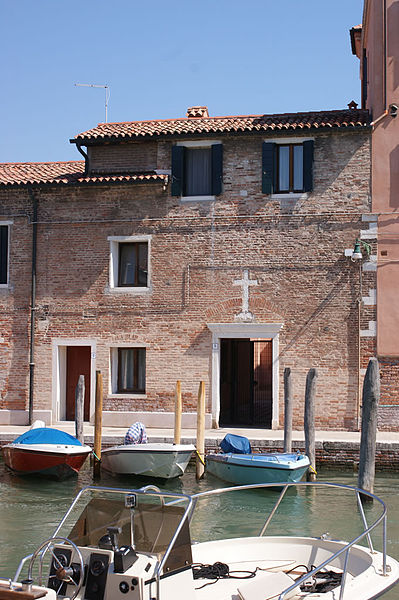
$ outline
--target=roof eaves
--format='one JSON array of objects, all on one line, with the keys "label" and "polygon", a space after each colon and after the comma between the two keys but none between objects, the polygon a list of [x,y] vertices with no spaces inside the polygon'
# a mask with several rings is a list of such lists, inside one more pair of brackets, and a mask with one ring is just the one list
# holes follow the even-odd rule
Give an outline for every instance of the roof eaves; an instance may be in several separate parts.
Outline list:
[{"label": "roof eaves", "polygon": [[109,185],[140,185],[163,183],[167,179],[167,175],[154,175],[153,177],[143,178],[139,178],[102,175],[104,176],[88,177],[82,177],[76,180],[67,180],[63,179],[50,181],[38,181],[10,182],[0,182],[0,189],[22,189],[30,187],[34,188],[67,187],[77,187]]}]

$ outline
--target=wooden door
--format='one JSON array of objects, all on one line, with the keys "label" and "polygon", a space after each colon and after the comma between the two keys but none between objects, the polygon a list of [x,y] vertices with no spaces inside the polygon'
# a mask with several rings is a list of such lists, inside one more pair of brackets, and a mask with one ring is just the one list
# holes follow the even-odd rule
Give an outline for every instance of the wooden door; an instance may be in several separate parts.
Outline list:
[{"label": "wooden door", "polygon": [[91,346],[67,346],[66,375],[66,420],[75,421],[75,392],[78,381],[80,375],[84,375],[85,381],[84,416],[84,421],[90,421],[90,393],[91,357]]},{"label": "wooden door", "polygon": [[254,424],[261,424],[267,428],[271,428],[272,422],[272,340],[266,340],[264,341],[253,341],[253,418]]}]

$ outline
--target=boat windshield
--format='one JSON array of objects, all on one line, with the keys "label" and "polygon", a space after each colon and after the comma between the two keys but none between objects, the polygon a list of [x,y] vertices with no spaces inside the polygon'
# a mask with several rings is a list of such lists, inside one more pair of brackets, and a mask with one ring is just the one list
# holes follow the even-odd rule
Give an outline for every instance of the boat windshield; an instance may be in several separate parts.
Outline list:
[{"label": "boat windshield", "polygon": [[83,496],[78,496],[55,533],[68,538],[79,547],[111,548],[110,531],[117,531],[117,546],[133,546],[137,551],[156,555],[161,561],[174,538],[176,538],[166,564],[170,570],[191,562],[191,543],[187,516],[188,498],[184,496],[168,495],[156,496],[123,490],[116,490],[112,492],[108,489],[106,493],[98,488],[85,488]]}]

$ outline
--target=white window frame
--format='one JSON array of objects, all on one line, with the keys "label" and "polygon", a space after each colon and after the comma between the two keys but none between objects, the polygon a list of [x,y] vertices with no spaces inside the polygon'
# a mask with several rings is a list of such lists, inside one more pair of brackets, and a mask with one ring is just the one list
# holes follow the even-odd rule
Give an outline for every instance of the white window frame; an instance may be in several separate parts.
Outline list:
[{"label": "white window frame", "polygon": [[[181,146],[189,148],[209,148],[213,145],[217,145],[223,143],[219,140],[197,140],[193,141],[176,142],[176,146]],[[203,195],[201,196],[181,196],[180,199],[183,202],[189,202],[216,201],[216,195]]]},{"label": "white window frame", "polygon": [[13,221],[5,221],[0,220],[0,226],[7,226],[8,228],[8,234],[7,255],[7,279],[6,283],[0,283],[0,289],[5,289],[9,288],[10,284],[9,276],[10,262],[10,251],[11,229],[11,225],[13,225]]},{"label": "white window frame", "polygon": [[[288,137],[286,138],[265,138],[264,141],[266,142],[275,143],[276,145],[297,144],[302,144],[307,141],[314,141],[315,137]],[[270,195],[271,199],[284,200],[284,199],[299,200],[303,200],[307,199],[309,195],[308,192],[287,192],[285,193],[274,193]]]},{"label": "white window frame", "polygon": [[142,348],[146,350],[146,371],[145,376],[146,392],[147,390],[147,353],[148,345],[141,343],[142,344],[127,342],[123,342],[110,346],[110,351],[109,356],[110,362],[109,366],[110,372],[109,383],[110,387],[109,392],[110,397],[119,398],[146,398],[148,393],[118,393],[118,350],[121,348]]},{"label": "white window frame", "polygon": [[[113,292],[117,293],[140,294],[151,292],[151,238],[150,234],[145,236],[108,236],[107,239],[110,243],[109,276],[109,289]],[[146,242],[148,246],[148,261],[147,286],[136,286],[132,287],[126,286],[118,286],[119,266],[119,245],[122,243],[130,243],[135,243]]]}]

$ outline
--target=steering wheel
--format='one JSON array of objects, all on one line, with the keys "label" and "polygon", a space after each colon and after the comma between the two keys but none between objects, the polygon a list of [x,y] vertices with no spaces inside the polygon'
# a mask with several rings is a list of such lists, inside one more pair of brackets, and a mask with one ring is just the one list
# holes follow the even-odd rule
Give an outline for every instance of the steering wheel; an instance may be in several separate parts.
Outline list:
[{"label": "steering wheel", "polygon": [[[49,577],[59,580],[60,584],[56,592],[58,598],[62,585],[66,583],[75,587],[75,590],[69,598],[69,600],[75,600],[83,584],[84,570],[84,565],[82,553],[79,549],[70,539],[62,537],[52,537],[44,541],[33,553],[29,564],[28,573],[28,579],[32,581],[32,575],[33,565],[40,554],[40,561],[38,585],[42,586],[42,564],[45,553],[49,551],[52,557],[55,570],[55,574]],[[79,562],[78,581],[76,582],[74,577],[78,571],[71,565],[72,556],[71,552],[71,557],[70,564],[63,564],[63,561],[54,553],[54,544],[61,542],[66,546],[71,546],[75,552]]]}]

